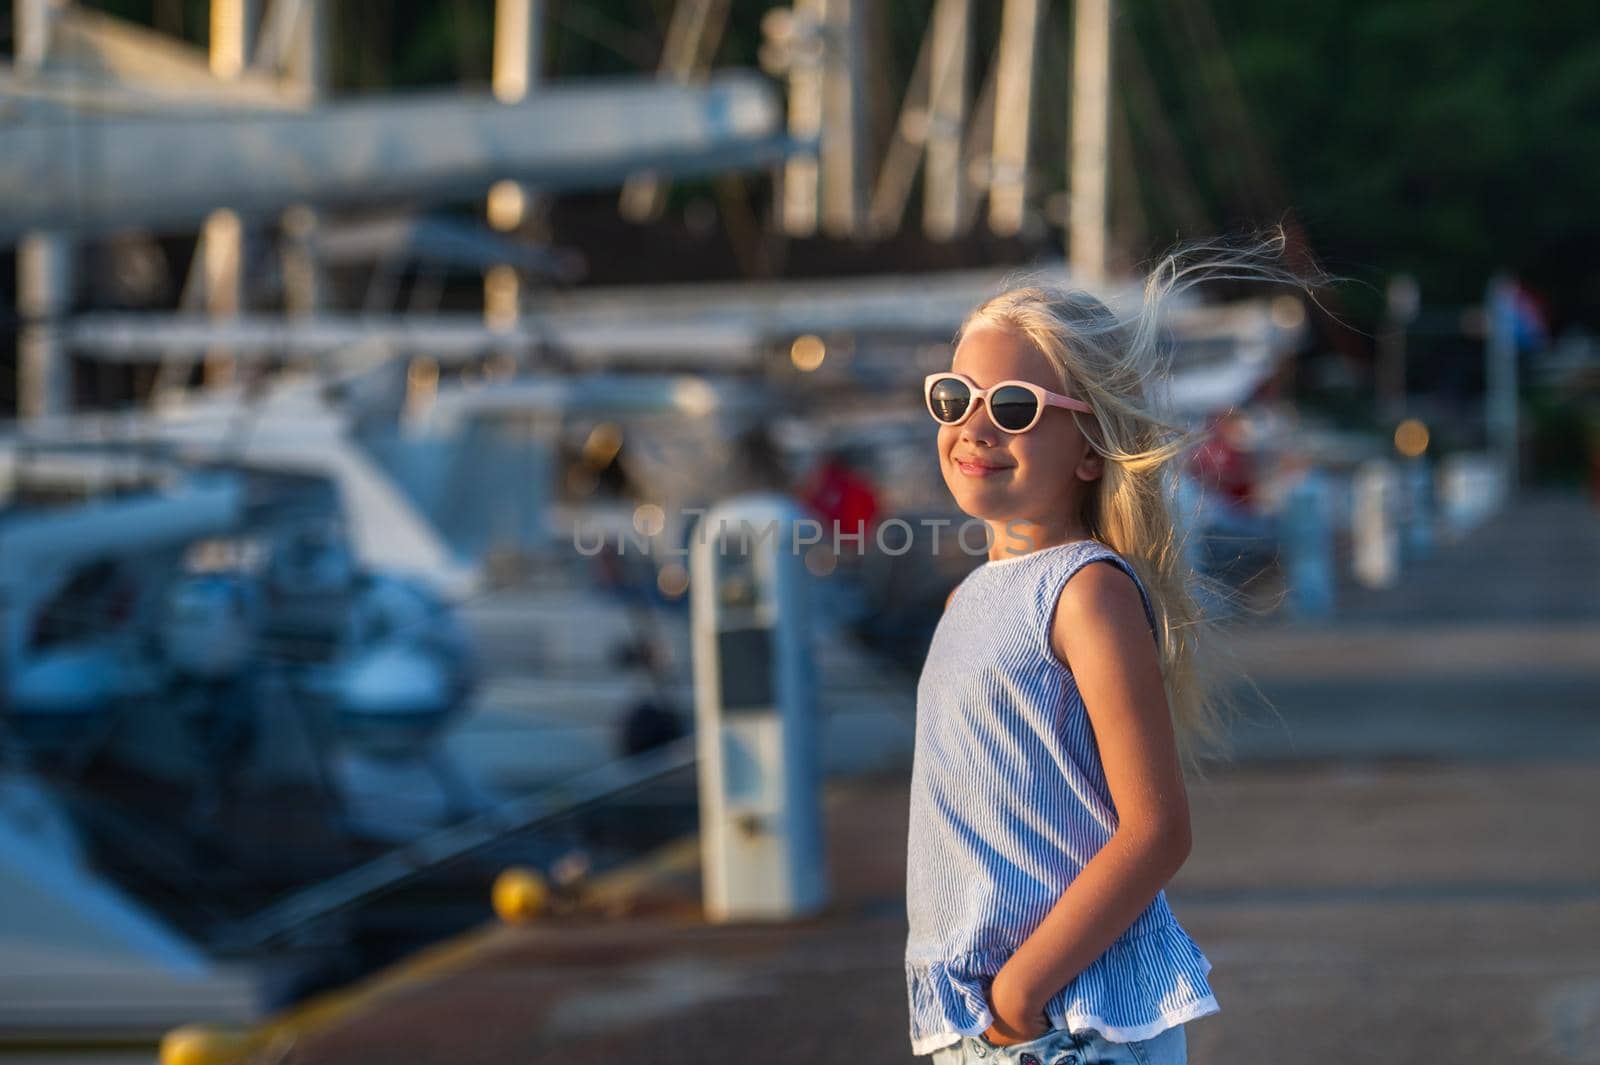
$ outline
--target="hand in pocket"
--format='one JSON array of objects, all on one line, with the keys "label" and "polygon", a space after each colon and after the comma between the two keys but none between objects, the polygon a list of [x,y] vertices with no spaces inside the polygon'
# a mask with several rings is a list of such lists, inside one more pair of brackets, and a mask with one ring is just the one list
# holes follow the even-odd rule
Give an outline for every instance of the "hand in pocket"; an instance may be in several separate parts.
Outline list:
[{"label": "hand in pocket", "polygon": [[1000,1047],[1013,1046],[1036,1041],[1051,1033],[1052,1027],[1047,1018],[1041,1013],[1032,1019],[1031,1030],[1017,1027],[1003,1020],[994,1003],[993,984],[985,993],[993,1022],[983,1034],[983,1038],[993,1046]]}]

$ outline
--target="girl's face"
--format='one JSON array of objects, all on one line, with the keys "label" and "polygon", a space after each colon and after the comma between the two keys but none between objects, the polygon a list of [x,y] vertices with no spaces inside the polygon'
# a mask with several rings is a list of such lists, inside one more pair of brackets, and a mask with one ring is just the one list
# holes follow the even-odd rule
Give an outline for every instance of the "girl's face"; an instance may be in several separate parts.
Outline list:
[{"label": "girl's face", "polygon": [[[958,506],[966,513],[990,522],[1023,521],[1039,527],[1037,532],[1049,537],[1078,531],[1079,500],[1086,485],[1101,476],[1102,461],[1079,430],[1072,411],[1048,406],[1035,427],[1019,435],[1000,430],[990,418],[986,403],[979,403],[962,424],[938,428],[938,445],[943,476]],[[950,367],[985,388],[1007,379],[1031,382],[1053,392],[1062,392],[1062,383],[1047,358],[1021,334],[1004,326],[978,323],[963,336]]]}]

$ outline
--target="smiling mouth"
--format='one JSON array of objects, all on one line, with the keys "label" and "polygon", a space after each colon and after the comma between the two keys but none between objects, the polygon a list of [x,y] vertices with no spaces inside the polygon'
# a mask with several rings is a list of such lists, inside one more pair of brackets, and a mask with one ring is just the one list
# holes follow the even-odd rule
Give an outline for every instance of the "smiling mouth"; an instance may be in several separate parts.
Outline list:
[{"label": "smiling mouth", "polygon": [[964,475],[975,477],[986,477],[1001,473],[1013,467],[1007,466],[994,466],[976,462],[970,462],[957,459],[953,461]]}]

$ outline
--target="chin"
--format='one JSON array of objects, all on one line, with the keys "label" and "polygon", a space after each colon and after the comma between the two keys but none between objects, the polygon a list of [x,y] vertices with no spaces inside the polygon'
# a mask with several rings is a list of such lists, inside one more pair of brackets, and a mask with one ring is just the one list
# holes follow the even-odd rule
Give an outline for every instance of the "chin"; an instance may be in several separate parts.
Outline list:
[{"label": "chin", "polygon": [[988,521],[997,520],[1006,520],[1012,508],[1008,507],[1002,499],[997,498],[995,494],[981,490],[975,490],[971,485],[949,485],[953,497],[959,509],[971,517]]}]

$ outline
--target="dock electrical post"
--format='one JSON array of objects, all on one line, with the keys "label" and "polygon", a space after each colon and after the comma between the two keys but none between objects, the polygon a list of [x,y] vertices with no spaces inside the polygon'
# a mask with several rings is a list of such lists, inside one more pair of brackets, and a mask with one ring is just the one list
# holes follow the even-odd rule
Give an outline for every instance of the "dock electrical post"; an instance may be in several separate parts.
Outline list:
[{"label": "dock electrical post", "polygon": [[827,901],[818,748],[820,736],[809,642],[807,574],[795,544],[799,511],[785,497],[772,494],[751,494],[720,503],[701,518],[691,544],[691,606],[703,883],[707,917],[714,921],[787,919],[819,910]]}]

